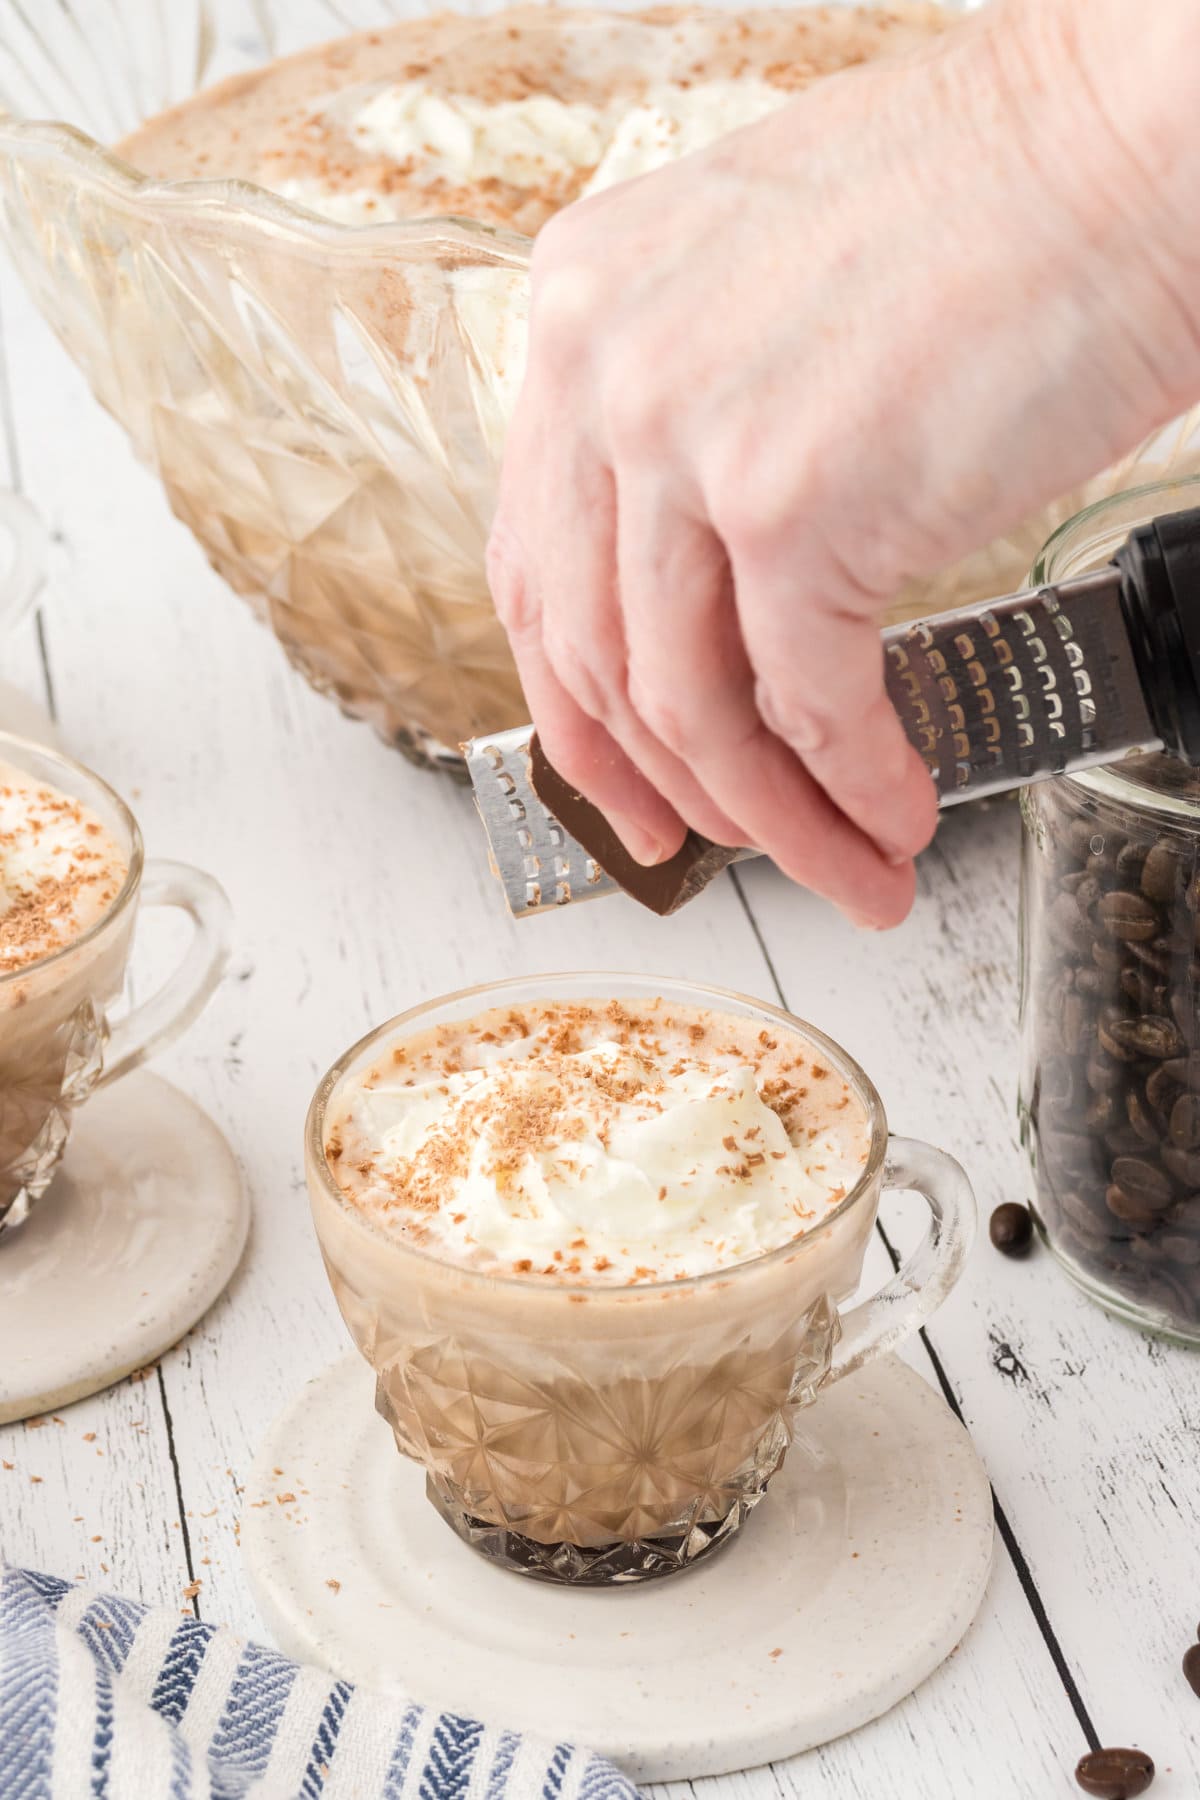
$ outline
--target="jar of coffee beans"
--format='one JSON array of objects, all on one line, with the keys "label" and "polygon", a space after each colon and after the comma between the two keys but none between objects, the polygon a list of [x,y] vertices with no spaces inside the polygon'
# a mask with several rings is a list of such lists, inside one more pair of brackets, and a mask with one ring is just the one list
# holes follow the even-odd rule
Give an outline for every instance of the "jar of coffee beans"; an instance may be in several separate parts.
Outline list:
[{"label": "jar of coffee beans", "polygon": [[[1040,784],[1025,790],[1021,939],[1022,1068],[1020,1106],[1023,1139],[1032,1163],[1032,1210],[1047,1244],[1079,1285],[1108,1308],[1149,1329],[1200,1345],[1200,773],[1161,753],[1147,753],[1111,766]],[[1050,541],[1030,579],[1037,586],[1105,564],[1137,523],[1197,502],[1195,484],[1180,482],[1116,497],[1078,516]]]}]

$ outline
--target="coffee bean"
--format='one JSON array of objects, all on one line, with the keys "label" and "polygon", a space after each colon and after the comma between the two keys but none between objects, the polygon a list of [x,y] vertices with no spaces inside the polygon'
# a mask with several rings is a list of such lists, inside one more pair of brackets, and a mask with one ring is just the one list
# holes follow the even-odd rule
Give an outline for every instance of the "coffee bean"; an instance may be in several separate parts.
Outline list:
[{"label": "coffee bean", "polygon": [[994,1247],[1006,1255],[1012,1257],[1023,1257],[1028,1253],[1033,1241],[1033,1221],[1027,1206],[1013,1201],[996,1206],[991,1215],[989,1225],[989,1236]]},{"label": "coffee bean", "polygon": [[1169,1076],[1182,1087],[1200,1092],[1200,1052],[1193,1051],[1189,1055],[1170,1059],[1164,1065]]},{"label": "coffee bean", "polygon": [[[1193,1046],[1200,1031],[1200,999],[1189,975],[1188,985],[1183,989],[1172,993],[1169,1002],[1172,1016],[1189,1045]],[[1086,971],[1090,976],[1093,971]]]},{"label": "coffee bean", "polygon": [[1097,1800],[1134,1800],[1148,1789],[1154,1779],[1155,1767],[1151,1758],[1141,1750],[1121,1748],[1109,1748],[1092,1751],[1081,1758],[1076,1768],[1076,1781],[1083,1790]]},{"label": "coffee bean", "polygon": [[1192,1235],[1200,1235],[1200,1194],[1191,1194],[1175,1202],[1164,1217],[1171,1228]]},{"label": "coffee bean", "polygon": [[1118,1028],[1134,1024],[1133,1020],[1127,1017],[1113,1016],[1114,1009],[1108,1008],[1108,1018],[1102,1014],[1097,1026],[1097,1034],[1101,1047],[1118,1062],[1131,1063],[1138,1061],[1142,1053],[1123,1041],[1125,1034]]},{"label": "coffee bean", "polygon": [[1123,1079],[1123,1072],[1118,1063],[1103,1052],[1098,1051],[1089,1058],[1086,1068],[1086,1079],[1089,1086],[1096,1092],[1110,1092],[1119,1087]]},{"label": "coffee bean", "polygon": [[1125,1104],[1130,1125],[1140,1140],[1144,1143],[1155,1145],[1160,1142],[1163,1134],[1161,1126],[1142,1095],[1135,1087],[1126,1091]]},{"label": "coffee bean", "polygon": [[1166,1114],[1172,1109],[1179,1092],[1179,1086],[1166,1065],[1158,1065],[1147,1078],[1145,1090],[1147,1100],[1153,1109],[1160,1114]]},{"label": "coffee bean", "polygon": [[[1118,1053],[1113,1050],[1113,1040],[1119,1046],[1122,1053],[1164,1061],[1178,1058],[1185,1047],[1183,1038],[1173,1021],[1151,1015],[1115,1020],[1101,1031],[1101,1040],[1113,1055]],[[1103,1034],[1107,1030],[1108,1040]]]},{"label": "coffee bean", "polygon": [[1073,896],[1060,893],[1048,909],[1046,917],[1046,929],[1053,943],[1065,951],[1085,954],[1089,947],[1090,926],[1081,916]]},{"label": "coffee bean", "polygon": [[1131,1193],[1116,1183],[1111,1183],[1105,1191],[1105,1199],[1108,1210],[1118,1219],[1131,1225],[1150,1225],[1159,1217],[1159,1209],[1145,1201],[1141,1196]]},{"label": "coffee bean", "polygon": [[1169,1134],[1173,1145],[1184,1150],[1191,1150],[1200,1146],[1200,1094],[1185,1091],[1173,1104],[1170,1115]]},{"label": "coffee bean", "polygon": [[1112,1158],[1125,1157],[1136,1157],[1143,1154],[1146,1146],[1144,1137],[1130,1125],[1119,1125],[1104,1132],[1104,1143]]},{"label": "coffee bean", "polygon": [[1149,852],[1147,846],[1136,841],[1130,841],[1123,846],[1116,856],[1115,866],[1116,874],[1124,883],[1133,884],[1139,883]]},{"label": "coffee bean", "polygon": [[1091,955],[1094,963],[1102,970],[1117,974],[1123,966],[1121,950],[1109,941],[1098,939],[1091,945]]},{"label": "coffee bean", "polygon": [[[1070,992],[1064,997],[1061,1020],[1061,1031],[1064,1049],[1073,1057],[1085,1048],[1091,1025],[1091,1012],[1084,998],[1076,992]],[[1181,1037],[1179,1043],[1181,1049],[1183,1042]]]},{"label": "coffee bean", "polygon": [[1157,936],[1160,928],[1157,908],[1142,894],[1126,890],[1117,890],[1104,894],[1098,903],[1097,910],[1103,926],[1113,937],[1129,943],[1149,941]]},{"label": "coffee bean", "polygon": [[1111,1125],[1115,1117],[1116,1101],[1111,1093],[1096,1094],[1088,1104],[1084,1115],[1085,1123],[1094,1131],[1102,1133]]},{"label": "coffee bean", "polygon": [[[1133,1200],[1140,1201],[1153,1210],[1161,1210],[1170,1204],[1174,1191],[1172,1182],[1157,1163],[1141,1157],[1121,1156],[1114,1160],[1111,1172],[1113,1181]],[[1172,1152],[1164,1152],[1164,1160]],[[1199,1181],[1188,1185],[1200,1185]]]},{"label": "coffee bean", "polygon": [[1142,893],[1151,899],[1164,903],[1171,901],[1182,888],[1185,877],[1184,854],[1178,846],[1161,839],[1149,851],[1144,862],[1140,883]]},{"label": "coffee bean", "polygon": [[1168,1145],[1163,1148],[1161,1158],[1163,1165],[1182,1186],[1189,1188],[1200,1187],[1200,1153],[1178,1149]]},{"label": "coffee bean", "polygon": [[1194,1693],[1200,1698],[1200,1642],[1190,1646],[1184,1655],[1182,1665],[1184,1674]]},{"label": "coffee bean", "polygon": [[1167,977],[1171,973],[1172,959],[1167,944],[1158,938],[1150,942],[1129,942],[1125,947],[1128,953],[1155,976]]},{"label": "coffee bean", "polygon": [[1169,991],[1166,983],[1158,980],[1154,971],[1141,967],[1132,967],[1123,968],[1120,974],[1119,983],[1122,993],[1131,1001],[1139,1012],[1165,1016],[1169,1010]]}]

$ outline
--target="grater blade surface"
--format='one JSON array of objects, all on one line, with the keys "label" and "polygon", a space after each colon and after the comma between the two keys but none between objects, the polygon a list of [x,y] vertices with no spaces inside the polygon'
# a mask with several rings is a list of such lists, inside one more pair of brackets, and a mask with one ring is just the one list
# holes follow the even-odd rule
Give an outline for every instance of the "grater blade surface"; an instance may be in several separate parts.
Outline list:
[{"label": "grater blade surface", "polygon": [[1160,743],[1143,692],[1120,603],[1121,577],[1111,567],[1079,579],[889,629],[883,635],[887,691],[909,738],[930,768],[942,806],[1019,786],[1036,779],[1115,760],[1131,749]]},{"label": "grater blade surface", "polygon": [[[1162,743],[1147,706],[1122,611],[1120,573],[1113,567],[1071,581],[888,629],[883,635],[886,689],[908,736],[927,764],[943,807],[1050,776],[1117,759],[1132,748],[1158,748]],[[474,740],[463,749],[494,866],[514,918],[618,891],[617,885],[543,806],[531,785],[528,750],[533,728],[529,724]]]},{"label": "grater blade surface", "polygon": [[618,886],[563,828],[536,796],[530,776],[529,745],[534,727],[527,725],[474,739],[463,749],[478,811],[488,840],[493,870],[500,881],[512,916],[519,918],[567,904],[619,891]]}]

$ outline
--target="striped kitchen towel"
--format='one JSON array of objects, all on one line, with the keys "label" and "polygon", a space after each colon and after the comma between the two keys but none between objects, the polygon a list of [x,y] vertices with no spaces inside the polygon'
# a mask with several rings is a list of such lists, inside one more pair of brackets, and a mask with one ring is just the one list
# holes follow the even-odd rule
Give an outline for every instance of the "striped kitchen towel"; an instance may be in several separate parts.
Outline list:
[{"label": "striped kitchen towel", "polygon": [[585,1751],[487,1727],[475,1720],[363,1691],[171,1608],[151,1608],[34,1572],[0,1564],[0,1800],[638,1800],[637,1790],[613,1765]]}]

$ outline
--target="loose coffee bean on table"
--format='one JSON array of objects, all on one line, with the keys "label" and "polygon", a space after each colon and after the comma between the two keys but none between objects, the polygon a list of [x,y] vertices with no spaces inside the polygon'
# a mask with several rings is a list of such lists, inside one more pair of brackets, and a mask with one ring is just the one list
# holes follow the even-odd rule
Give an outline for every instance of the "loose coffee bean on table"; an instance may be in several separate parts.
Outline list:
[{"label": "loose coffee bean on table", "polygon": [[1195,1693],[1200,1697],[1200,1642],[1189,1647],[1183,1658],[1182,1665],[1184,1675]]},{"label": "loose coffee bean on table", "polygon": [[[1066,779],[1029,790],[1027,797],[1023,1108],[1035,1161],[1035,1213],[1049,1240],[1085,1277],[1163,1324],[1195,1335],[1200,1329],[1200,829],[1110,799]],[[1138,758],[1140,777],[1196,803],[1200,821],[1200,774],[1162,757]]]},{"label": "loose coffee bean on table", "polygon": [[997,1206],[991,1214],[989,1225],[990,1239],[994,1247],[1010,1257],[1021,1257],[1027,1254],[1033,1242],[1033,1220],[1028,1208],[1020,1203],[1008,1202]]},{"label": "loose coffee bean on table", "polygon": [[1076,1769],[1076,1781],[1085,1792],[1099,1800],[1134,1800],[1148,1789],[1154,1779],[1155,1767],[1151,1758],[1139,1749],[1109,1748],[1090,1752],[1080,1759]]}]

